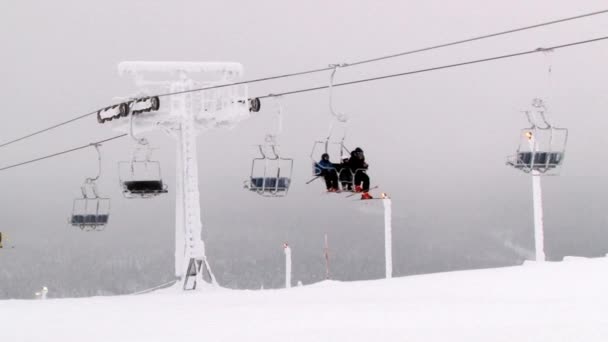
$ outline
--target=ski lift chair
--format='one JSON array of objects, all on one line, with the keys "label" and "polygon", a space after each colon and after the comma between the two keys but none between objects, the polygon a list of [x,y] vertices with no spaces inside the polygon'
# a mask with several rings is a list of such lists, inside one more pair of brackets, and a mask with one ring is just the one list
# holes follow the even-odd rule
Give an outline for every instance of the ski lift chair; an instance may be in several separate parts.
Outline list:
[{"label": "ski lift chair", "polygon": [[[327,153],[330,157],[330,161],[334,162],[342,160],[342,155],[348,155],[350,159],[350,150],[344,144],[347,129],[348,115],[335,110],[333,100],[333,92],[334,78],[338,68],[346,66],[348,64],[330,64],[333,70],[330,76],[329,87],[329,110],[331,114],[330,127],[328,137],[323,141],[315,141],[310,155],[312,163],[312,178],[307,184],[322,176],[322,169],[318,164],[323,153]],[[352,170],[348,168],[334,168],[338,175],[338,180],[341,188],[346,183],[348,188],[343,190],[355,189],[355,176],[362,172],[366,173],[366,169],[360,169]],[[344,131],[342,138],[339,142],[331,142],[332,134],[336,125],[341,126]],[[329,150],[330,145],[336,145],[338,148],[332,148],[332,153]]]},{"label": "ski lift chair", "polygon": [[87,179],[81,188],[82,192],[82,198],[74,199],[72,213],[70,220],[71,225],[85,231],[99,231],[104,230],[109,221],[110,202],[110,198],[102,198],[98,195],[96,185],[94,179]]},{"label": "ski lift chair", "polygon": [[98,160],[98,174],[93,178],[87,178],[81,187],[82,198],[78,198],[74,200],[71,216],[68,223],[85,231],[99,231],[104,230],[109,221],[110,202],[110,198],[101,198],[98,193],[96,183],[101,174],[101,159],[100,144],[90,144],[97,150]]},{"label": "ski lift chair", "polygon": [[[321,177],[322,168],[318,164],[323,153],[328,153],[330,156],[330,161],[341,161],[343,155],[347,155],[350,159],[350,151],[344,144],[344,138],[339,142],[330,142],[329,140],[321,141],[315,141],[310,155],[312,163],[312,176],[314,177],[309,183],[317,178]],[[339,168],[341,169],[334,168],[338,176],[338,182],[340,185],[342,191],[349,191],[355,188],[355,177],[359,172],[366,173],[368,169],[360,169],[352,170],[348,168]],[[336,145],[336,148],[329,150],[330,145]],[[348,184],[347,188],[342,187],[344,183]]]},{"label": "ski lift chair", "polygon": [[519,145],[515,155],[509,156],[506,164],[526,173],[532,172],[544,175],[558,175],[564,159],[568,134],[568,130],[564,128],[558,128],[551,125],[547,122],[544,116],[544,107],[541,103],[535,106],[542,109],[536,111],[536,115],[542,122],[539,124],[531,118],[531,112],[525,112],[532,126],[521,130]]},{"label": "ski lift chair", "polygon": [[131,161],[118,162],[119,174],[119,180],[123,194],[127,198],[151,198],[168,192],[166,184],[162,182],[160,162],[150,160],[151,149],[148,142],[145,138],[137,138],[133,131],[134,115],[130,115],[129,132],[132,139],[136,142],[137,146],[133,153]]},{"label": "ski lift chair", "polygon": [[[314,141],[313,146],[310,156],[312,163],[312,176],[316,177],[320,176],[321,169],[318,165],[319,160],[320,161],[323,154],[326,153],[330,155],[330,161],[340,161],[343,154],[350,155],[350,151],[344,146],[343,141],[337,142],[331,142],[328,140],[324,141]],[[337,147],[334,152],[329,150],[329,144],[338,146]]]},{"label": "ski lift chair", "polygon": [[258,145],[261,157],[253,159],[252,163],[250,179],[244,186],[251,191],[265,197],[282,197],[287,196],[291,183],[293,168],[293,159],[281,157],[277,151],[277,145],[269,145],[272,156],[265,154],[263,145]]},{"label": "ski lift chair", "polygon": [[123,195],[127,198],[151,198],[167,192],[167,185],[163,183],[161,175],[160,163],[157,161],[151,161],[146,158],[145,160],[134,159],[130,161],[119,162],[119,180],[123,191]]}]

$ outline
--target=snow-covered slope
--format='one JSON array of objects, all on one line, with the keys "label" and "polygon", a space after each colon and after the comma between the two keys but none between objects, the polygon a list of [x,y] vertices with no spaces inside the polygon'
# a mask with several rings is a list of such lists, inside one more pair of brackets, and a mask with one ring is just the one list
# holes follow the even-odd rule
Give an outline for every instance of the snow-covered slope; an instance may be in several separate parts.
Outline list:
[{"label": "snow-covered slope", "polygon": [[531,263],[515,267],[414,276],[384,280],[341,283],[332,281],[284,290],[243,291],[215,289],[193,293],[184,293],[171,289],[140,295],[35,301],[12,300],[0,302],[0,335],[2,341],[58,341],[62,342],[121,341],[393,341],[608,341],[608,259],[567,258],[564,262],[539,264]]}]

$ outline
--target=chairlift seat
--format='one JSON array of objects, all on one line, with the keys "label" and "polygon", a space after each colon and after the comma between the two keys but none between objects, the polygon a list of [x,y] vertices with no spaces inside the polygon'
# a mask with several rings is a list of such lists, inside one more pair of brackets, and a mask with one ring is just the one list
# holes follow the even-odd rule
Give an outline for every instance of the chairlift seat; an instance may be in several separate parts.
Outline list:
[{"label": "chairlift seat", "polygon": [[71,222],[72,225],[79,225],[84,224],[84,219],[85,221],[84,215],[72,215]]},{"label": "chairlift seat", "polygon": [[517,168],[531,168],[535,169],[540,168],[554,168],[558,166],[561,162],[563,158],[563,152],[519,152],[517,155],[517,159],[515,164],[513,166]]},{"label": "chairlift seat", "polygon": [[288,191],[291,179],[287,177],[251,177],[251,184],[249,188],[252,191]]},{"label": "chairlift seat", "polygon": [[163,182],[160,180],[136,180],[132,181],[126,181],[123,183],[124,191],[134,194],[142,194],[161,193],[165,193],[168,191],[163,186]]},{"label": "chairlift seat", "polygon": [[68,223],[75,227],[79,227],[80,229],[88,231],[95,230],[102,230],[109,222],[110,200],[106,198],[86,198],[75,199],[72,213],[68,220]]},{"label": "chairlift seat", "polygon": [[86,214],[88,215],[72,215],[71,224],[75,226],[87,226],[104,225],[108,223],[109,215],[99,214],[101,215]]}]

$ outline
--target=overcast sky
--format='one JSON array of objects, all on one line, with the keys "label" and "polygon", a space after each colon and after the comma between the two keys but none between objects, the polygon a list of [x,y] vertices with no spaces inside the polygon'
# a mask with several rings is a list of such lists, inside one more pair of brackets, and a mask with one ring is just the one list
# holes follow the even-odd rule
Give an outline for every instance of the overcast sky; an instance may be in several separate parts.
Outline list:
[{"label": "overcast sky", "polygon": [[[519,130],[528,124],[521,112],[534,97],[544,96],[550,110],[548,118],[558,126],[569,128],[570,139],[561,176],[544,179],[546,252],[549,260],[560,260],[565,255],[599,256],[608,253],[607,178],[603,171],[608,165],[603,148],[608,145],[608,84],[608,41],[556,51],[335,89],[335,108],[350,115],[346,145],[365,149],[372,184],[393,197],[395,274],[402,275],[455,269],[517,264],[534,252],[531,177],[505,166],[505,157],[516,152]],[[118,77],[117,64],[124,60],[231,61],[243,63],[246,79],[324,67],[332,63],[351,62],[604,9],[606,1],[526,0],[494,1],[278,1],[57,1],[4,1],[0,3],[0,85],[3,113],[0,117],[0,143],[115,102],[113,98],[131,96],[136,90],[131,79]],[[282,242],[289,241],[293,249],[294,277],[310,283],[323,277],[322,250],[324,233],[329,234],[335,278],[344,280],[376,278],[383,275],[382,202],[359,203],[342,195],[327,195],[320,180],[309,185],[312,142],[325,136],[329,122],[328,92],[321,91],[284,97],[283,152],[295,159],[293,186],[287,199],[266,199],[242,189],[258,144],[273,126],[272,101],[262,101],[263,110],[231,130],[202,132],[198,142],[202,214],[209,259],[222,285],[250,288],[281,283]],[[8,297],[20,286],[10,275],[18,268],[32,271],[27,285],[34,287],[52,281],[54,261],[47,275],[37,276],[42,259],[94,262],[122,255],[152,259],[155,275],[145,283],[153,286],[173,276],[175,143],[161,131],[145,135],[158,150],[153,154],[161,163],[170,194],[153,200],[125,200],[120,194],[116,162],[128,159],[133,145],[129,138],[103,144],[103,168],[99,191],[112,198],[111,223],[104,233],[83,233],[66,222],[84,179],[96,173],[96,154],[91,148],[0,173],[0,229],[16,248],[0,252],[0,287]],[[339,70],[337,82],[401,72],[544,47],[608,35],[607,14],[450,48]],[[0,149],[0,167],[115,135],[109,125],[99,125],[93,117]],[[329,72],[249,85],[250,97],[329,83]],[[80,278],[104,270],[78,269]]]}]

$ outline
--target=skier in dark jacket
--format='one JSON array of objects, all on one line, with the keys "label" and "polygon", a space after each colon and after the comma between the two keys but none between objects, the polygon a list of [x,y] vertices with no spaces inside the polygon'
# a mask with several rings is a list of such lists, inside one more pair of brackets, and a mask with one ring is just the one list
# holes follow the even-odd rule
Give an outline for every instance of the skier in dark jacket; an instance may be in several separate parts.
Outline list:
[{"label": "skier in dark jacket", "polygon": [[329,155],[326,153],[324,153],[320,161],[316,163],[315,167],[317,171],[317,175],[323,176],[325,180],[326,186],[328,192],[335,192],[339,190],[338,185],[338,177],[336,169],[336,165],[333,164],[329,159]]},{"label": "skier in dark jacket", "polygon": [[349,165],[349,161],[350,157],[345,153],[341,158],[341,162],[338,167],[339,177],[340,182],[342,187],[342,190],[347,191],[352,191],[353,189],[352,182],[353,184],[353,175],[350,169]]},{"label": "skier in dark jacket", "polygon": [[349,161],[349,166],[351,171],[354,175],[354,183],[356,192],[362,192],[362,199],[372,199],[368,192],[370,187],[370,181],[369,177],[366,173],[367,168],[368,170],[368,165],[365,161],[365,157],[362,149],[358,147],[351,152],[351,157]]}]

